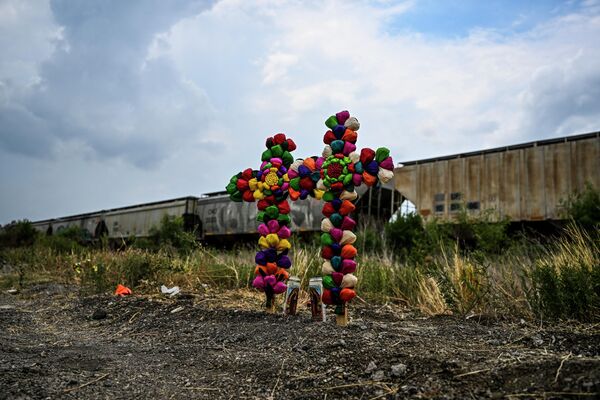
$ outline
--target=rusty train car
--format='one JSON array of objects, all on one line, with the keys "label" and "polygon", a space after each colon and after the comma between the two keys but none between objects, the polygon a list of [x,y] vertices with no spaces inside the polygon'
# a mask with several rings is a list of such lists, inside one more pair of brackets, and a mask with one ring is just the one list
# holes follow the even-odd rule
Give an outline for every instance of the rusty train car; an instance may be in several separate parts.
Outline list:
[{"label": "rusty train car", "polygon": [[436,218],[452,222],[463,209],[470,214],[477,215],[486,212],[494,218],[508,218],[513,221],[563,220],[562,203],[570,194],[584,190],[586,183],[600,189],[600,131],[586,134],[563,137],[434,158],[403,162],[395,170],[395,189],[414,204],[417,212],[426,219]]}]

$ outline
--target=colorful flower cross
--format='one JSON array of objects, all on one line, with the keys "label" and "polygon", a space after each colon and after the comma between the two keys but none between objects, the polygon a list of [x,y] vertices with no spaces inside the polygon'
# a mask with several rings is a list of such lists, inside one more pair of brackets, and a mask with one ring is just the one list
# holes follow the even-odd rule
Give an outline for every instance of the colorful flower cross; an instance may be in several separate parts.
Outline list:
[{"label": "colorful flower cross", "polygon": [[325,202],[323,209],[324,218],[321,226],[323,233],[321,237],[322,250],[320,255],[325,259],[322,268],[324,290],[323,295],[323,303],[336,305],[337,325],[344,325],[348,324],[346,304],[356,296],[354,288],[358,282],[354,273],[357,266],[355,259],[358,250],[352,244],[357,240],[353,231],[357,223],[350,215],[355,210],[354,201],[358,198],[355,188],[361,185],[374,186],[380,181],[386,184],[393,176],[393,162],[388,149],[383,147],[374,151],[368,148],[362,149],[358,154],[356,150],[357,132],[360,126],[358,120],[350,115],[348,111],[342,111],[328,118],[325,123],[329,130],[325,133],[323,141],[326,145],[323,151],[323,161],[320,173],[322,179],[317,182],[317,190],[325,191],[322,197]]},{"label": "colorful flower cross", "polygon": [[322,267],[324,292],[322,299],[325,304],[336,305],[337,324],[347,325],[347,303],[356,296],[355,287],[358,281],[355,275],[357,250],[353,245],[357,238],[353,232],[357,222],[350,216],[355,209],[354,201],[358,198],[355,188],[361,185],[374,186],[380,181],[386,184],[393,176],[393,162],[388,149],[383,147],[376,150],[366,148],[357,153],[356,144],[360,123],[345,110],[328,118],[325,123],[328,128],[323,140],[326,145],[321,157],[311,157],[294,161],[291,153],[297,146],[282,133],[266,140],[267,149],[262,155],[262,163],[259,170],[246,169],[231,178],[227,191],[233,201],[258,201],[259,241],[260,250],[256,256],[254,287],[265,292],[267,299],[267,309],[272,311],[274,306],[274,294],[284,293],[291,261],[287,254],[291,246],[288,240],[291,234],[288,197],[293,200],[304,199],[310,196],[324,200],[321,242],[322,246],[321,255],[325,260]]},{"label": "colorful flower cross", "polygon": [[268,312],[273,312],[275,307],[274,296],[286,291],[286,282],[289,276],[287,271],[292,264],[288,254],[291,245],[288,239],[291,235],[288,197],[294,200],[313,196],[319,200],[324,192],[315,188],[320,178],[320,164],[317,157],[294,161],[291,152],[296,149],[295,142],[280,133],[266,140],[266,149],[263,153],[259,170],[247,169],[233,176],[226,188],[231,200],[238,201],[257,202],[258,212],[257,219],[260,223],[258,229],[260,236],[258,243],[261,249],[257,253],[255,259],[256,265],[253,286],[266,293],[266,304]]}]

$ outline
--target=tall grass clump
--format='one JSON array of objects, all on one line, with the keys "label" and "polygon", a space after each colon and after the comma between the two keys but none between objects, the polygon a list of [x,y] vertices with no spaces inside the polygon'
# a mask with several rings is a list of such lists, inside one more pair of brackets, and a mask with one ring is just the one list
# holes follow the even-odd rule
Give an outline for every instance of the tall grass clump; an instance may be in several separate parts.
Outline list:
[{"label": "tall grass clump", "polygon": [[477,262],[466,255],[461,255],[457,245],[449,254],[447,249],[441,247],[441,256],[436,264],[437,268],[432,268],[431,273],[436,278],[440,285],[446,301],[450,308],[464,315],[474,311],[479,312],[483,312],[486,306],[485,301],[491,285],[488,279],[485,266]]},{"label": "tall grass clump", "polygon": [[0,285],[7,287],[16,287],[21,288],[32,282],[47,281],[52,281],[65,283],[73,280],[73,264],[77,253],[71,252],[59,252],[51,248],[36,245],[28,247],[23,247],[4,249],[0,250],[0,264],[4,264],[7,271],[5,274],[0,275]]},{"label": "tall grass clump", "polygon": [[539,317],[562,318],[573,318],[583,320],[594,320],[600,318],[600,247],[598,243],[598,238],[592,238],[592,234],[576,225],[569,225],[566,230],[566,234],[562,237],[547,251],[545,255],[537,260],[531,272],[531,279],[532,289],[530,295],[531,301],[534,305],[536,313]]},{"label": "tall grass clump", "polygon": [[368,300],[372,300],[377,302],[386,301],[400,302],[430,315],[447,313],[449,309],[437,280],[428,273],[428,264],[409,264],[398,261],[391,252],[383,254],[377,254],[368,252],[362,255],[356,273],[358,280],[358,292]]},{"label": "tall grass clump", "polygon": [[[79,253],[71,253],[67,257],[72,274],[70,281],[79,284],[84,292],[99,293],[113,290],[120,283],[132,288],[142,288],[146,286],[154,287],[164,272],[169,271],[172,263],[172,257],[164,252],[155,253],[132,248],[121,251],[109,251],[92,249]],[[61,254],[56,254],[45,261],[50,265],[61,258]]]}]

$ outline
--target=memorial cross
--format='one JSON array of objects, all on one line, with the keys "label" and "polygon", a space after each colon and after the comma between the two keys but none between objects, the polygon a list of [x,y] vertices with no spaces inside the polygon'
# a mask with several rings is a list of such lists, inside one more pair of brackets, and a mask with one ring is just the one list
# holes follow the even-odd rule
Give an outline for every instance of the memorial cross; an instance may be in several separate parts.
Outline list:
[{"label": "memorial cross", "polygon": [[375,151],[369,148],[364,148],[358,153],[356,148],[357,132],[360,127],[358,120],[350,115],[348,111],[342,111],[326,119],[325,124],[329,129],[325,134],[323,140],[326,145],[323,151],[323,161],[320,172],[321,178],[317,184],[317,190],[324,191],[322,198],[324,200],[321,241],[322,247],[321,255],[325,260],[322,266],[323,284],[324,288],[322,300],[326,304],[335,305],[336,323],[342,326],[348,325],[347,303],[357,295],[354,289],[358,281],[354,273],[357,266],[355,259],[358,250],[353,246],[357,236],[353,233],[357,222],[350,216],[355,209],[354,203],[358,196],[355,189],[363,184],[370,187],[376,185],[380,182],[387,183],[393,176],[393,160],[389,155],[390,151],[383,146]]},{"label": "memorial cross", "polygon": [[291,234],[290,206],[288,200],[305,199],[310,196],[320,199],[324,192],[315,188],[320,178],[318,158],[314,157],[295,161],[290,153],[297,148],[293,140],[280,133],[266,140],[266,148],[261,157],[262,162],[258,170],[247,169],[233,176],[226,188],[232,200],[237,201],[257,202],[258,211],[257,216],[260,248],[255,257],[256,266],[253,287],[265,292],[267,312],[275,312],[275,295],[286,291],[286,282],[289,277],[288,270],[292,264],[288,254],[291,245],[289,241]]},{"label": "memorial cross", "polygon": [[343,326],[348,324],[347,303],[357,295],[354,290],[357,280],[355,275],[357,250],[352,244],[357,240],[353,231],[357,224],[351,215],[355,208],[354,203],[358,196],[355,189],[361,185],[373,186],[380,182],[387,183],[393,176],[393,162],[388,149],[383,147],[376,150],[366,148],[356,153],[357,133],[360,123],[345,110],[328,118],[325,123],[329,129],[325,134],[323,140],[326,145],[321,157],[311,157],[294,161],[291,153],[297,146],[282,133],[266,140],[267,151],[262,153],[260,170],[247,169],[233,176],[226,189],[233,201],[258,201],[259,241],[260,250],[256,256],[254,287],[265,292],[268,311],[274,312],[274,296],[285,291],[291,261],[288,256],[290,246],[289,238],[291,234],[288,197],[292,200],[304,199],[310,196],[324,200],[321,242],[322,246],[321,255],[325,260],[322,267],[324,289],[322,299],[325,304],[335,305],[336,323]]}]

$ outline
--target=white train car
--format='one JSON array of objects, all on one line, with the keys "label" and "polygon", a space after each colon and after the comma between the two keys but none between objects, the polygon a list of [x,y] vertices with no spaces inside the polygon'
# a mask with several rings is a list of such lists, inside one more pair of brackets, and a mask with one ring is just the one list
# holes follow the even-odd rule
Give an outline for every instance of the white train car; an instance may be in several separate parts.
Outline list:
[{"label": "white train car", "polygon": [[33,222],[33,226],[38,230],[47,234],[51,235],[70,227],[77,227],[83,230],[91,238],[97,238],[106,234],[110,239],[119,239],[131,237],[147,237],[153,227],[159,226],[164,215],[175,216],[182,216],[186,225],[193,224],[198,198],[191,196],[179,198],[100,211],[40,221]]},{"label": "white train car", "polygon": [[[225,192],[216,192],[197,197],[191,196],[82,214],[33,222],[34,227],[41,232],[51,235],[69,227],[75,226],[86,232],[90,239],[98,238],[104,235],[113,240],[149,236],[152,228],[160,225],[162,218],[166,215],[183,218],[185,230],[196,232],[199,238],[223,237],[256,233],[258,223],[256,219],[257,210],[256,203],[233,202]],[[375,218],[389,219],[393,212],[398,206],[401,198],[393,194],[393,182],[375,189],[358,188],[359,197],[357,208],[359,215],[369,215]],[[307,199],[290,202],[292,224],[291,229],[295,232],[320,232],[323,202],[312,198]]]}]

